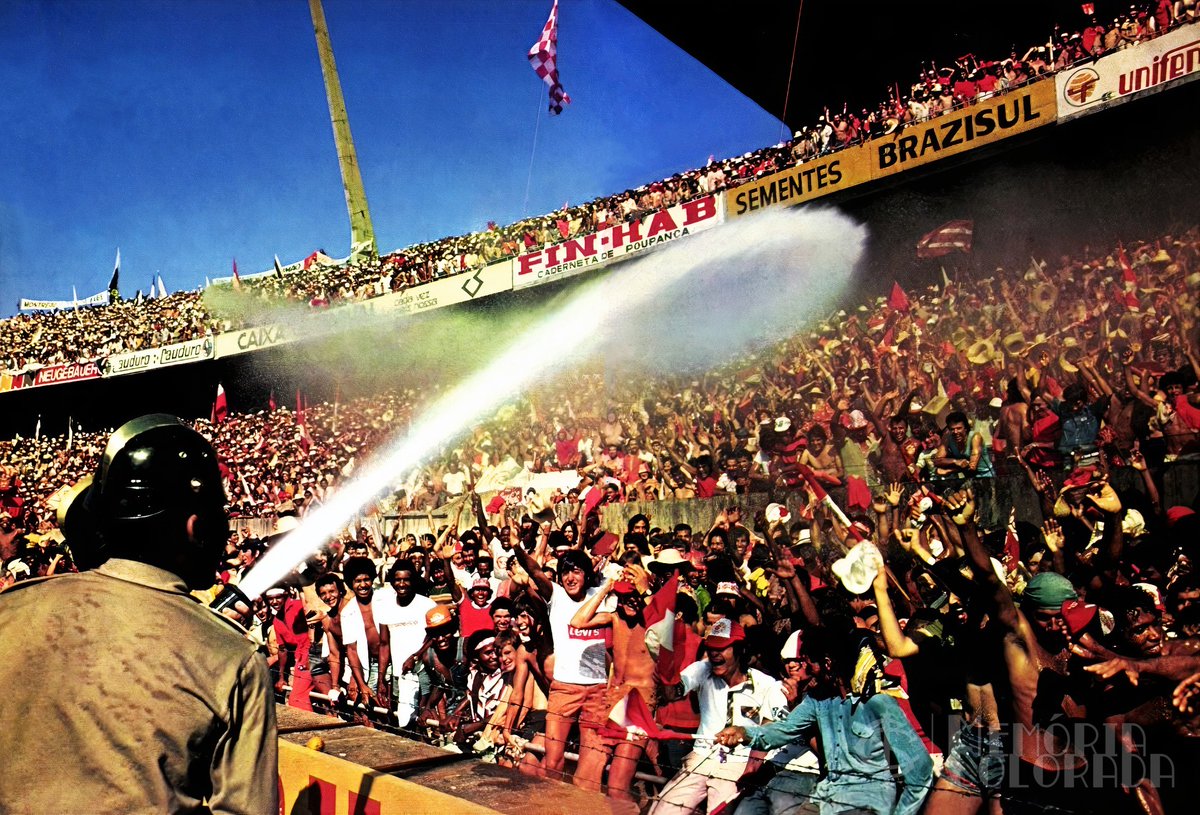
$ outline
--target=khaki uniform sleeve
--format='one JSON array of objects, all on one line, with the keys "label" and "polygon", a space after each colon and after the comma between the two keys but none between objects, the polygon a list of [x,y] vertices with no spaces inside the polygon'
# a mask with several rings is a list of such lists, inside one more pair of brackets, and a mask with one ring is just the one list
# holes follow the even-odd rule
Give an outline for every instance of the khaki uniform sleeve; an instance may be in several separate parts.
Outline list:
[{"label": "khaki uniform sleeve", "polygon": [[209,805],[213,815],[258,815],[278,812],[278,752],[274,697],[269,672],[264,659],[258,653],[249,656],[239,669],[237,681],[230,694],[226,729],[220,734],[215,748],[211,776],[213,785]]}]

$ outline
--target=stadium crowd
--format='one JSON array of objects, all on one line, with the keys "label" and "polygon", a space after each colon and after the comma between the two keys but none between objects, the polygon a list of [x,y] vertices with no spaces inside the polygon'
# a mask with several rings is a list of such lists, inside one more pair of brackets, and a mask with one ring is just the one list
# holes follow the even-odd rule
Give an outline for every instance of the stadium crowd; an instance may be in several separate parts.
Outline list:
[{"label": "stadium crowd", "polygon": [[[422,739],[627,799],[653,800],[654,812],[681,812],[739,797],[744,811],[899,812],[1001,803],[1003,809],[1152,810],[1160,797],[1173,812],[1191,790],[1183,769],[1194,754],[1200,665],[1200,580],[1192,567],[1198,522],[1192,507],[1164,504],[1164,480],[1196,458],[1200,415],[1195,318],[1200,279],[1200,230],[997,270],[988,278],[893,295],[839,314],[754,357],[672,382],[576,371],[544,386],[477,427],[260,600],[252,627],[292,704],[327,709]],[[220,452],[234,515],[275,519],[273,529],[235,523],[220,581],[237,583],[259,556],[430,398],[411,391],[197,422]],[[5,584],[73,568],[52,519],[60,488],[92,469],[104,437],[72,430],[68,437],[0,442],[0,528]],[[704,501],[716,511],[712,526],[655,525],[655,500]],[[405,533],[388,516],[437,509],[447,520]],[[518,486],[535,476],[562,478],[565,488],[528,491]],[[1033,497],[1032,513],[1015,520],[1010,511],[1022,490]],[[612,512],[628,500],[650,514]]]},{"label": "stadium crowd", "polygon": [[234,308],[227,298],[206,300],[202,292],[178,292],[164,299],[148,298],[74,310],[23,314],[0,322],[0,348],[8,349],[0,363],[12,374],[59,362],[82,362],[125,351],[180,342],[256,323],[261,307],[287,300],[321,308],[373,298],[481,267],[489,263],[645,216],[656,210],[722,190],[866,140],[891,135],[907,125],[921,122],[991,95],[1004,92],[1076,64],[1142,42],[1195,19],[1195,2],[1156,0],[1134,4],[1106,25],[1094,17],[1082,31],[1057,31],[1052,39],[998,60],[964,54],[943,67],[933,64],[902,92],[898,81],[883,101],[856,114],[845,104],[841,113],[825,111],[813,125],[798,129],[791,140],[735,157],[715,161],[640,187],[504,226],[489,222],[485,231],[418,244],[372,260],[335,261],[316,252],[297,271],[243,279],[236,287],[244,300]]},{"label": "stadium crowd", "polygon": [[[747,359],[666,380],[575,370],[537,388],[458,440],[255,602],[249,623],[289,704],[336,714],[646,806],[657,815],[730,808],[740,815],[793,812],[1180,811],[1195,797],[1189,768],[1200,749],[1200,605],[1195,495],[1173,504],[1166,483],[1200,462],[1199,228],[1043,261],[1016,261],[990,275],[864,302]],[[196,422],[221,458],[234,526],[215,585],[240,582],[260,557],[432,399],[411,390]],[[393,291],[631,217],[844,144],[835,116],[786,145],[543,218],[412,248],[368,266],[309,269],[239,285],[321,306]],[[106,436],[71,428],[66,436],[0,440],[0,586],[75,568],[53,518],[66,486],[93,470]],[[194,293],[155,300],[11,319],[0,325],[11,370],[203,336],[221,328]],[[1194,14],[1194,4],[1160,2],[1004,64],[959,60],[952,72],[935,69],[884,112],[901,125],[967,99],[1017,80],[1144,38]],[[711,524],[656,524],[663,502],[708,506]],[[846,131],[861,139],[893,125],[869,114]]]}]

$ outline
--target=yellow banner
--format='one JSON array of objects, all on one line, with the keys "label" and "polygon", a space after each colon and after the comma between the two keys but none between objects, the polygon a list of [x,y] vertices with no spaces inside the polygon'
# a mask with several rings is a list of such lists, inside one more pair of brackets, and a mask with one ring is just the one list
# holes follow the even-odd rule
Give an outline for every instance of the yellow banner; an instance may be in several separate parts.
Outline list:
[{"label": "yellow banner", "polygon": [[495,811],[396,777],[368,769],[345,760],[279,739],[279,779],[281,811],[293,815],[444,815],[451,813],[466,815],[495,815]]},{"label": "yellow banner", "polygon": [[1053,81],[1042,80],[1019,90],[997,96],[958,111],[942,115],[928,122],[904,128],[891,136],[873,140],[866,145],[870,149],[871,179],[877,179],[1005,139],[1041,126],[1053,124],[1056,118],[1055,86]]},{"label": "yellow banner", "polygon": [[882,137],[726,190],[726,218],[737,218],[769,207],[796,205],[985,145],[1056,122],[1056,95],[1053,81],[1043,80],[1017,91],[998,96],[921,124],[907,127],[890,136]]},{"label": "yellow banner", "polygon": [[741,217],[772,206],[800,204],[870,180],[870,170],[864,146],[850,148],[797,166],[730,189],[726,193],[726,217]]}]

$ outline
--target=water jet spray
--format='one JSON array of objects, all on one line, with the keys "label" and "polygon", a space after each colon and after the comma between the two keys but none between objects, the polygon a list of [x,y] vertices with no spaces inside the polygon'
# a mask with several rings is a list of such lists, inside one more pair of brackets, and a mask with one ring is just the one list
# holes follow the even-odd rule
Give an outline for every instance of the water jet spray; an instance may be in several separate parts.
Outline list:
[{"label": "water jet spray", "polygon": [[[267,550],[236,588],[214,601],[226,605],[255,599],[336,534],[380,492],[534,382],[560,370],[577,357],[606,346],[606,356],[626,354],[643,369],[669,371],[685,365],[709,364],[793,335],[801,324],[828,310],[841,294],[862,254],[867,230],[831,209],[771,211],[695,235],[614,268],[549,303],[546,314],[481,368],[451,389],[413,421],[410,430],[379,452],[324,504],[304,518],[300,526]],[[531,359],[548,360],[540,366],[530,365]]]}]

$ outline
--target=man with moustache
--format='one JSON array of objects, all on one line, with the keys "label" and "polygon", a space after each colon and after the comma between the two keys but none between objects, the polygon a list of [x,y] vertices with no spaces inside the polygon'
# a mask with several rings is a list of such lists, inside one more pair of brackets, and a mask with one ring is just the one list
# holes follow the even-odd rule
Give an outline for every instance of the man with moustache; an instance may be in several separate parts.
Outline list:
[{"label": "man with moustache", "polygon": [[650,810],[650,815],[683,815],[694,812],[707,800],[707,812],[713,812],[738,796],[737,781],[746,770],[750,754],[742,745],[729,749],[713,739],[728,729],[761,725],[769,720],[770,701],[778,682],[761,671],[747,667],[749,655],[742,626],[724,617],[716,621],[704,641],[705,658],[686,667],[680,672],[681,682],[661,688],[665,701],[674,701],[695,690],[699,700],[700,723],[692,751],[686,757],[680,772],[667,783]]},{"label": "man with moustache", "polygon": [[580,733],[579,759],[573,783],[586,789],[599,790],[604,760],[598,730],[605,722],[608,711],[603,707],[607,680],[605,637],[601,630],[575,628],[571,622],[579,608],[599,590],[592,585],[593,567],[590,556],[579,550],[568,550],[558,562],[558,582],[554,584],[522,546],[515,546],[514,551],[522,567],[531,576],[533,589],[547,604],[555,661],[547,702],[546,749],[541,771],[548,778],[562,778],[566,741],[574,722],[578,722]]}]

